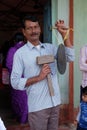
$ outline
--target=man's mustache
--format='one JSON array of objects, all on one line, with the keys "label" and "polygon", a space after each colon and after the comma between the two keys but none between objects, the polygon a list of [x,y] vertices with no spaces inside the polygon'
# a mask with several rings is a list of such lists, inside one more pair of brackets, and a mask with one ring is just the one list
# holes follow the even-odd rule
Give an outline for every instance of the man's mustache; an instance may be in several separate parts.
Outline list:
[{"label": "man's mustache", "polygon": [[36,35],[38,35],[38,33],[32,33],[31,36]]}]

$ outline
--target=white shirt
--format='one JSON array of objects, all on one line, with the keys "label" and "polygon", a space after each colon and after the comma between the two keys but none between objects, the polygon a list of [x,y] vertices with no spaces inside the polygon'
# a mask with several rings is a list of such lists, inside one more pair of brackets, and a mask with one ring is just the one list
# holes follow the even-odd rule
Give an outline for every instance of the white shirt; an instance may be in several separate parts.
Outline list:
[{"label": "white shirt", "polygon": [[[51,70],[52,86],[53,84],[54,93],[55,95],[51,97],[49,93],[48,85],[46,77],[44,80],[43,80],[32,85],[28,87],[25,87],[25,86],[27,79],[38,75],[40,73],[41,67],[41,66],[37,64],[36,59],[37,56],[47,55],[51,55],[55,56],[57,52],[57,47],[56,47],[52,44],[40,43],[40,48],[39,50],[29,42],[28,43],[24,45],[24,46],[17,50],[14,56],[13,67],[11,75],[11,83],[13,87],[13,88],[17,89],[22,90],[26,89],[28,97],[28,111],[31,112],[42,110],[47,108],[51,108],[51,107],[59,105],[61,102],[60,94],[60,90],[58,81],[57,76],[57,72],[56,59],[55,62],[50,64]],[[73,61],[74,59],[74,52],[73,48],[66,48],[66,55],[67,61]],[[23,73],[24,78],[21,78],[21,76]]]},{"label": "white shirt", "polygon": [[0,130],[6,130],[6,129],[3,122],[1,118],[0,119]]}]

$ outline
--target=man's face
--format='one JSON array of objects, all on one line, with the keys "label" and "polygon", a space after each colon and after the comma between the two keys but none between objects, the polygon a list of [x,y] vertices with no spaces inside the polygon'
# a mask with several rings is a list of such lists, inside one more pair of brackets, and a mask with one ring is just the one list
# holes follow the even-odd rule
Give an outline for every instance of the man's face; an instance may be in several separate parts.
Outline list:
[{"label": "man's face", "polygon": [[25,22],[25,29],[23,29],[23,33],[27,40],[31,42],[31,43],[39,41],[39,38],[41,31],[40,27],[38,22],[34,22],[27,20]]}]

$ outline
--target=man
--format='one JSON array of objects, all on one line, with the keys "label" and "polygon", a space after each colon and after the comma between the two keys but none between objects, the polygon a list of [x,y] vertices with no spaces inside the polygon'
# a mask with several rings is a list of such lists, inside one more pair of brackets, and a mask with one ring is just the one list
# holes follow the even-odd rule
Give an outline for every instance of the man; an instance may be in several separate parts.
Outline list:
[{"label": "man", "polygon": [[[58,47],[53,46],[53,44],[41,43],[39,40],[40,35],[41,31],[38,19],[33,16],[25,16],[22,23],[23,33],[27,40],[27,44],[25,45],[16,52],[14,57],[14,61],[13,68],[11,76],[11,83],[13,87],[13,88],[22,90],[26,89],[28,97],[28,104],[29,120],[30,130],[58,130],[58,126],[59,108],[60,103],[61,105],[60,94],[59,86],[57,76],[56,60],[55,62],[50,64],[51,65],[45,64],[42,66],[38,65],[36,61],[37,56],[50,55],[56,56],[57,50]],[[65,49],[66,51],[66,55],[67,61],[73,61],[74,59],[74,54],[72,46],[70,42],[69,38],[68,36],[64,43],[66,47]],[[61,20],[56,22],[55,26],[57,29],[61,34],[63,38],[66,36],[67,30],[64,24],[64,21]],[[54,92],[54,96],[50,96],[48,86],[47,80],[47,76],[50,72],[51,74],[52,81]],[[21,78],[22,73],[24,76],[24,78]]]}]

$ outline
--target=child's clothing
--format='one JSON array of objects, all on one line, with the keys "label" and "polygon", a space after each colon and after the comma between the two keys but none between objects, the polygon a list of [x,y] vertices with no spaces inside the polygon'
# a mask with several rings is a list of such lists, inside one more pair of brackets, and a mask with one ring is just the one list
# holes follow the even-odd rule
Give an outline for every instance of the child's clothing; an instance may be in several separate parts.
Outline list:
[{"label": "child's clothing", "polygon": [[79,125],[79,123],[76,130],[87,130],[87,128],[81,128]]},{"label": "child's clothing", "polygon": [[[83,102],[82,100],[80,104],[80,111],[78,115],[78,119],[77,120],[78,120],[78,127],[77,127],[77,130],[87,130],[87,102]],[[80,127],[82,127],[80,128]],[[81,129],[82,128],[82,129]]]}]

